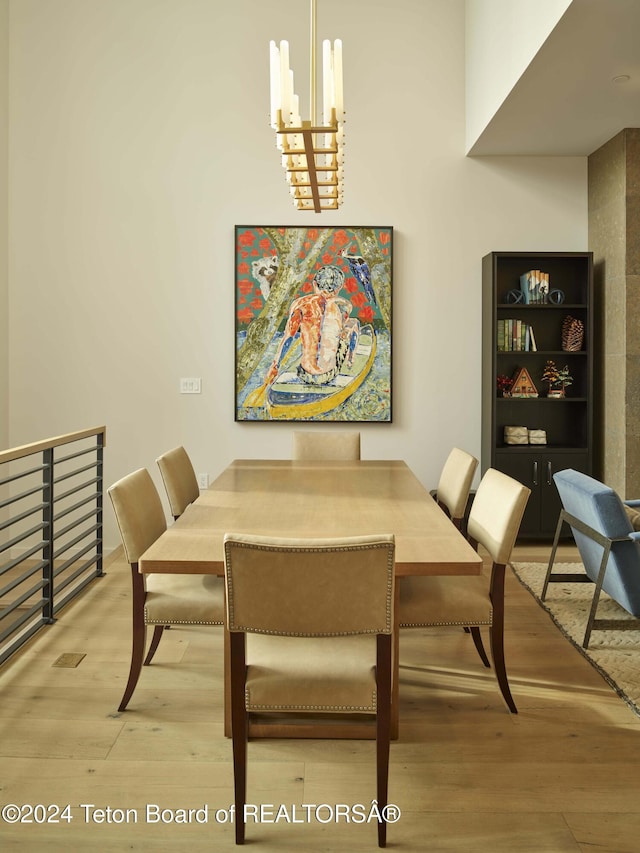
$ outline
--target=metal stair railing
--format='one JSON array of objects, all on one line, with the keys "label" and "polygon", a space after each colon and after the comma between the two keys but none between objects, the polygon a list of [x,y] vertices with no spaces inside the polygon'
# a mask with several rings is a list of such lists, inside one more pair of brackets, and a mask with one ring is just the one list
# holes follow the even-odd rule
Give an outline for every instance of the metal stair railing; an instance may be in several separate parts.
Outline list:
[{"label": "metal stair railing", "polygon": [[106,427],[78,431],[0,452],[0,664],[4,662],[44,625],[54,622],[59,611],[89,583],[103,574],[103,453],[105,445]]}]

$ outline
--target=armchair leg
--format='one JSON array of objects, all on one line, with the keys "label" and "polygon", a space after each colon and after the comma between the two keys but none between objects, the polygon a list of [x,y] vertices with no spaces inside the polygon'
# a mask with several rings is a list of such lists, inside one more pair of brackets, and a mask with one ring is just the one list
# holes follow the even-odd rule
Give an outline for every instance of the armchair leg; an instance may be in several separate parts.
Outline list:
[{"label": "armchair leg", "polygon": [[541,594],[541,600],[544,602],[546,595],[551,576],[559,541],[560,535],[564,521],[564,510],[561,510],[557,525],[547,570]]},{"label": "armchair leg", "polygon": [[598,604],[601,592],[606,570],[611,549],[611,541],[610,539],[604,547],[599,570],[596,582],[583,642],[583,648],[587,649],[594,623]]}]

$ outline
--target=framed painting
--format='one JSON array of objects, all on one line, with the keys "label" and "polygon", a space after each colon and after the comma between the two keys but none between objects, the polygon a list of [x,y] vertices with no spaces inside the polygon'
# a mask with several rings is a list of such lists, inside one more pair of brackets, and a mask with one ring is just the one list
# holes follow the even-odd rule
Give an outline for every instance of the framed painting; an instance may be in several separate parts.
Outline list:
[{"label": "framed painting", "polygon": [[235,226],[235,421],[392,422],[391,382],[393,229],[389,227],[265,226]]}]

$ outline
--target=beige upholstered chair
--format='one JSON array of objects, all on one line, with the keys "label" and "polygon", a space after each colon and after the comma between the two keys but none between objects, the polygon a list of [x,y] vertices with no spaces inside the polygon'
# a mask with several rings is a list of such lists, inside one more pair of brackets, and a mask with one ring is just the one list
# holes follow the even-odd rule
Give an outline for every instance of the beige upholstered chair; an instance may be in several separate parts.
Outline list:
[{"label": "beige upholstered chair", "polygon": [[333,460],[340,461],[360,459],[360,433],[356,431],[326,431],[293,431],[293,460],[308,460],[312,461]]},{"label": "beige upholstered chair", "polygon": [[493,563],[489,584],[484,576],[468,576],[412,577],[402,578],[400,589],[399,623],[401,628],[430,627],[450,625],[470,628],[477,649],[486,667],[489,663],[482,642],[479,626],[489,626],[491,650],[495,672],[503,696],[510,710],[517,713],[508,683],[505,664],[503,636],[504,618],[504,586],[505,568],[510,558],[530,492],[527,487],[495,469],[488,469],[482,479],[477,491],[468,520],[468,538],[475,547],[481,545],[488,551]]},{"label": "beige upholstered chair", "polygon": [[146,641],[146,625],[154,625],[154,633],[144,665],[150,664],[162,635],[164,625],[224,625],[224,586],[222,578],[208,575],[182,574],[141,574],[138,569],[138,559],[158,538],[166,529],[165,515],[158,492],[147,469],[139,469],[115,483],[108,489],[119,528],[126,558],[131,567],[133,592],[133,630],[132,653],[129,677],[118,711],[125,710],[138,681],[143,663]]},{"label": "beige upholstered chair", "polygon": [[188,505],[196,500],[199,495],[199,487],[192,463],[184,447],[180,446],[173,449],[160,456],[156,461],[159,467],[167,494],[172,515],[176,519],[182,514]]},{"label": "beige upholstered chair", "polygon": [[[394,592],[394,541],[391,535],[353,537],[333,540],[283,539],[235,534],[225,535],[225,575],[227,595],[227,624],[230,634],[232,731],[235,787],[236,843],[244,843],[244,805],[246,801],[247,741],[249,714],[340,714],[360,723],[363,713],[376,721],[377,759],[377,803],[381,813],[387,800],[391,697],[391,649]],[[378,846],[386,846],[386,824],[378,824]]]},{"label": "beige upholstered chair", "polygon": [[437,502],[449,516],[457,528],[462,530],[472,482],[478,465],[478,460],[467,452],[457,448],[453,448],[443,466],[437,488],[433,494]]}]

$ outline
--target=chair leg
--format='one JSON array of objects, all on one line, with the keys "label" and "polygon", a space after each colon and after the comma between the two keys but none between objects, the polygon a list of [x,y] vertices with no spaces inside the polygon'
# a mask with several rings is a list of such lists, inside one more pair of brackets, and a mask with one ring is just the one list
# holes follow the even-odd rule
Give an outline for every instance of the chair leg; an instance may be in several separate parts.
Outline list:
[{"label": "chair leg", "polygon": [[593,597],[583,641],[583,648],[587,649],[593,627],[606,570],[611,548],[611,541],[609,540],[603,549],[603,553],[594,591]]},{"label": "chair leg", "polygon": [[391,635],[377,635],[377,663],[376,667],[377,689],[376,763],[377,769],[377,804],[382,816],[378,823],[378,846],[382,848],[386,847],[386,807],[388,803],[388,777],[391,727],[391,667],[392,639]]},{"label": "chair leg", "polygon": [[477,651],[485,667],[490,668],[490,663],[485,651],[479,627],[475,626],[469,629],[471,634]]},{"label": "chair leg", "polygon": [[564,510],[561,510],[557,524],[555,533],[551,552],[546,574],[541,593],[541,601],[545,600],[551,576],[559,541],[560,535],[564,522]]},{"label": "chair leg", "polygon": [[163,634],[164,629],[169,626],[157,625],[154,627],[154,631],[148,652],[143,665],[150,665]]},{"label": "chair leg", "polygon": [[490,629],[490,640],[491,650],[495,672],[502,695],[510,710],[514,714],[518,713],[516,706],[511,693],[507,677],[504,653],[504,583],[505,565],[493,564],[491,581],[493,612],[493,623]]},{"label": "chair leg", "polygon": [[137,563],[132,565],[133,597],[132,595],[133,621],[132,650],[129,676],[125,690],[118,709],[121,712],[125,710],[137,684],[143,663],[146,641],[146,627],[144,619],[144,609],[145,591],[143,575],[138,572]]},{"label": "chair leg", "polygon": [[245,701],[245,685],[246,663],[245,634],[232,631],[230,637],[232,744],[234,772],[235,828],[235,843],[239,845],[244,844],[245,836],[245,815],[247,762],[248,718]]},{"label": "chair leg", "polygon": [[490,629],[491,644],[493,661],[496,675],[500,689],[504,699],[512,713],[517,714],[518,712],[511,693],[507,677],[504,655],[503,632],[494,625]]}]

